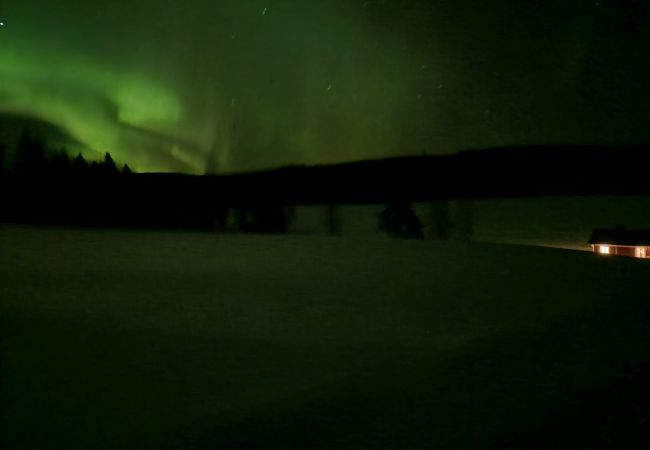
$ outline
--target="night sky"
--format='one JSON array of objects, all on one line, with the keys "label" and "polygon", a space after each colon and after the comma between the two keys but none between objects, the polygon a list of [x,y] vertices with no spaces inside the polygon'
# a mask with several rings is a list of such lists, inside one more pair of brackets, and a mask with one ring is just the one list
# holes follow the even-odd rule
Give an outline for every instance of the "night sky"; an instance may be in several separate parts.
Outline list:
[{"label": "night sky", "polygon": [[585,143],[612,144],[650,141],[650,4],[640,0],[428,0],[56,0],[2,0],[0,10],[0,113],[30,117],[53,124],[90,149],[83,152],[90,160],[109,150],[116,160],[128,163],[140,171],[223,172],[269,168],[289,164],[315,164],[414,154],[443,154],[465,149],[524,144]]}]

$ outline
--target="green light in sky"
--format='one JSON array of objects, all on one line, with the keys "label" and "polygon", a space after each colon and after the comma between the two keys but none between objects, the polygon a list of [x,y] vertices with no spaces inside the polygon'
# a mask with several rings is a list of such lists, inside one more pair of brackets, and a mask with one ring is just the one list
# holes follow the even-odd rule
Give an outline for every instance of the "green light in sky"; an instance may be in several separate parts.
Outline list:
[{"label": "green light in sky", "polygon": [[[88,157],[99,156],[108,150],[117,160],[126,161],[140,170],[169,170],[169,163],[154,157],[150,153],[168,154],[172,160],[172,146],[178,154],[178,144],[156,137],[156,130],[161,129],[175,130],[183,117],[179,100],[172,90],[159,81],[133,71],[117,70],[90,59],[66,55],[64,59],[47,51],[41,52],[30,46],[0,47],[0,91],[2,111],[30,115],[49,121],[69,132],[71,136],[90,147],[85,152]],[[200,172],[203,167],[195,162],[195,166],[184,168],[189,172]],[[80,149],[68,149],[73,153]]]},{"label": "green light in sky", "polygon": [[[106,151],[140,171],[178,171],[192,173],[262,169],[289,164],[319,164],[422,153],[443,154],[465,149],[521,144],[646,142],[650,125],[650,91],[644,81],[650,77],[645,6],[634,15],[620,9],[615,17],[585,5],[568,7],[560,0],[548,0],[531,9],[517,0],[495,2],[438,2],[411,0],[407,2],[331,0],[181,0],[94,1],[56,0],[43,9],[43,0],[2,0],[1,24],[12,22],[0,32],[0,114],[15,113],[50,122],[101,155]],[[603,0],[614,13],[621,8],[614,0]],[[624,27],[617,17],[637,25]]]},{"label": "green light in sky", "polygon": [[181,118],[181,108],[177,98],[172,91],[143,78],[129,75],[123,77],[117,85],[111,87],[109,97],[118,107],[118,118],[120,122],[145,127],[167,126],[177,124]]}]

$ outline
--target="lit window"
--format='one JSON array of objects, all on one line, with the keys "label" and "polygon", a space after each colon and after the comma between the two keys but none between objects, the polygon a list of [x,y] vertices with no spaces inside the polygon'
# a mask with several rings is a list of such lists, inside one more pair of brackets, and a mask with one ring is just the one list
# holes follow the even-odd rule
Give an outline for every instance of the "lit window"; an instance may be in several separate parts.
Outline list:
[{"label": "lit window", "polygon": [[610,246],[604,245],[600,245],[598,248],[598,252],[601,254],[610,254],[611,252]]},{"label": "lit window", "polygon": [[639,248],[635,248],[635,256],[638,258],[646,258],[646,248],[644,247],[637,247]]}]

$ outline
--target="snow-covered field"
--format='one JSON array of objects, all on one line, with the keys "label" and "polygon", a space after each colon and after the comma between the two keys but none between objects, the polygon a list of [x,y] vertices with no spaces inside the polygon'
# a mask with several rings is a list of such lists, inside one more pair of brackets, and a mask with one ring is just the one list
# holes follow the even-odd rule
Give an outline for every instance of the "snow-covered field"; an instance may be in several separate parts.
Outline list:
[{"label": "snow-covered field", "polygon": [[609,258],[565,250],[475,243],[297,236],[248,236],[161,232],[131,232],[4,226],[0,228],[0,448],[31,449],[247,449],[504,448],[509,436],[535,436],[551,418],[574,407],[593,389],[605,389],[648,360],[647,303],[650,298],[648,261]]}]

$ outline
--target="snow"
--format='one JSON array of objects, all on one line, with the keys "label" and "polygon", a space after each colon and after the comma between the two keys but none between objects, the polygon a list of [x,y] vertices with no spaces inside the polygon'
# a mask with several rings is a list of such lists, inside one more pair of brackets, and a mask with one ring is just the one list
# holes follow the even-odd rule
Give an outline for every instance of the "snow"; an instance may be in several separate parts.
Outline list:
[{"label": "snow", "polygon": [[605,257],[567,250],[476,243],[298,236],[253,236],[166,232],[145,232],[4,226],[0,228],[0,431],[0,445],[22,449],[199,448],[374,448],[468,448],[510,432],[534,429],[544,411],[562,407],[562,399],[575,392],[609,383],[623,368],[645,359],[645,330],[637,322],[648,295],[646,261]]}]

